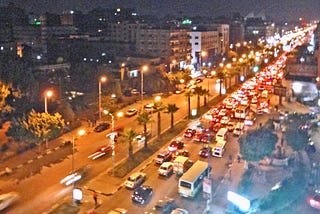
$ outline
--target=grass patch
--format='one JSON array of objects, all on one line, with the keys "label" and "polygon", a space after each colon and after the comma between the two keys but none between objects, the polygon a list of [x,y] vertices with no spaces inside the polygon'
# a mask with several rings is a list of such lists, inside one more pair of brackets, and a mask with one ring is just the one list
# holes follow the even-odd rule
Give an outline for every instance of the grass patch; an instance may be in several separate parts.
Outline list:
[{"label": "grass patch", "polygon": [[71,205],[70,203],[65,203],[67,202],[64,203],[60,205],[56,208],[50,212],[48,213],[51,214],[66,214],[66,213],[70,214],[74,214],[79,213],[77,212],[81,209],[79,207],[75,205]]}]

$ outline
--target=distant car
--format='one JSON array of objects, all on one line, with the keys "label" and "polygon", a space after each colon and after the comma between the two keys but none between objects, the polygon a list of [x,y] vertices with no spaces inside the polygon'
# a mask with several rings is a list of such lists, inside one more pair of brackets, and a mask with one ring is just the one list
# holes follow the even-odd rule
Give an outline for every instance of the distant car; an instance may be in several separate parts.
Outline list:
[{"label": "distant car", "polygon": [[221,123],[217,123],[213,125],[212,130],[212,131],[217,132],[223,127]]},{"label": "distant car", "polygon": [[149,113],[153,113],[154,109],[154,103],[148,103],[150,104],[146,104],[144,107],[144,111]]},{"label": "distant car", "polygon": [[320,210],[320,192],[318,191],[317,190],[314,194],[307,199],[307,203],[312,207],[316,209]]},{"label": "distant car", "polygon": [[110,126],[110,124],[105,122],[103,122],[99,124],[94,128],[95,133],[96,132],[101,132],[107,130]]},{"label": "distant car", "polygon": [[196,130],[189,128],[185,131],[184,136],[184,137],[188,138],[192,138],[196,133]]},{"label": "distant car", "polygon": [[235,126],[235,122],[229,121],[226,126],[226,127],[228,130],[228,131],[232,132],[233,131]]},{"label": "distant car", "polygon": [[212,152],[212,148],[208,147],[202,147],[199,152],[200,153],[198,153],[200,157],[206,158],[210,155],[211,157]]},{"label": "distant car", "polygon": [[230,122],[230,118],[227,116],[223,116],[220,121],[221,124],[225,125],[229,124],[227,123]]},{"label": "distant car", "polygon": [[138,109],[134,108],[132,108],[126,111],[126,115],[127,117],[131,117],[137,114],[138,113]]},{"label": "distant car", "polygon": [[9,207],[10,206],[17,201],[20,197],[18,193],[16,192],[8,192],[10,193],[1,194],[0,197],[0,211],[2,211]]},{"label": "distant car", "polygon": [[166,176],[166,177],[172,174],[173,174],[173,163],[171,162],[165,162],[162,164],[161,165],[158,170],[159,175]]},{"label": "distant car", "polygon": [[157,156],[154,161],[155,161],[156,164],[162,164],[162,163],[170,161],[172,158],[172,153],[170,151],[166,150],[162,151],[157,155]]},{"label": "distant car", "polygon": [[93,160],[94,160],[103,156],[108,155],[106,154],[111,154],[112,150],[112,146],[110,145],[106,145],[102,146],[93,153],[87,157],[89,158]]},{"label": "distant car", "polygon": [[177,208],[173,210],[170,214],[188,214],[190,213],[186,210],[181,208]]},{"label": "distant car", "polygon": [[183,150],[178,150],[175,154],[175,156],[180,156],[189,157],[189,151],[185,149]]},{"label": "distant car", "polygon": [[67,186],[76,182],[80,180],[87,175],[88,171],[89,171],[89,167],[87,166],[83,167],[82,167],[76,170],[72,173],[71,173],[65,177],[60,181],[61,184],[65,184]]},{"label": "distant car", "polygon": [[197,80],[196,78],[196,83],[200,83],[204,81],[203,80],[199,78]]},{"label": "distant car", "polygon": [[159,200],[158,200],[155,205],[153,209],[162,212],[160,213],[168,214],[172,212],[176,207],[177,209],[177,206],[174,201],[174,199],[167,197],[164,198]]},{"label": "distant car", "polygon": [[168,149],[170,152],[174,152],[183,148],[184,146],[184,142],[176,140],[172,141],[168,147]]},{"label": "distant car", "polygon": [[227,110],[225,109],[221,109],[219,113],[219,116],[225,116],[227,114]]},{"label": "distant car", "polygon": [[254,123],[256,119],[252,113],[251,111],[249,114],[249,115],[246,116],[244,122],[245,125],[248,126],[252,126]]},{"label": "distant car", "polygon": [[132,95],[139,95],[141,93],[136,89],[132,89],[131,92]]},{"label": "distant car", "polygon": [[143,183],[146,179],[146,174],[141,172],[138,172],[134,173],[128,177],[124,184],[125,184],[126,187],[130,189],[134,189]]},{"label": "distant car", "polygon": [[153,193],[153,191],[152,187],[146,185],[142,185],[142,186],[137,187],[134,191],[131,197],[132,201],[136,203],[143,204],[150,199]]},{"label": "distant car", "polygon": [[180,94],[184,92],[186,90],[184,89],[176,89],[175,92],[175,94]]}]

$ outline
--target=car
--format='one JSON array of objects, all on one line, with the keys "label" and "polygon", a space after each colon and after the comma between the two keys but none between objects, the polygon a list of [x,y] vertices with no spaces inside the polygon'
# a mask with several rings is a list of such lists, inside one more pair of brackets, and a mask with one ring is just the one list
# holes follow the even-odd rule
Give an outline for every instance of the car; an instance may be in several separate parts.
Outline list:
[{"label": "car", "polygon": [[180,94],[184,92],[186,90],[184,89],[176,89],[175,92],[175,94]]},{"label": "car", "polygon": [[179,208],[177,208],[173,210],[170,214],[189,214],[189,212],[185,209]]},{"label": "car", "polygon": [[254,113],[250,112],[249,115],[246,116],[244,122],[245,125],[248,126],[252,126],[254,123],[256,119],[253,114]]},{"label": "car", "polygon": [[128,212],[126,209],[122,208],[116,208],[112,210],[107,213],[108,214],[127,214]]},{"label": "car", "polygon": [[136,188],[131,196],[132,201],[136,203],[143,204],[145,204],[151,197],[153,193],[153,188],[147,185],[143,185]]},{"label": "car", "polygon": [[167,150],[164,150],[160,152],[154,160],[156,164],[162,164],[162,163],[170,161],[172,158],[172,154],[171,152]]},{"label": "car", "polygon": [[19,193],[15,192],[8,192],[10,193],[1,194],[0,197],[0,211],[2,211],[9,207],[10,206],[17,201],[20,197]]},{"label": "car", "polygon": [[203,79],[198,78],[197,80],[196,78],[196,83],[200,83],[203,82]]},{"label": "car", "polygon": [[206,158],[210,155],[211,157],[212,150],[213,149],[207,146],[205,146],[201,148],[198,154],[199,154],[200,157]]},{"label": "car", "polygon": [[189,151],[185,149],[183,150],[178,150],[175,154],[175,156],[180,156],[189,157]]},{"label": "car", "polygon": [[62,179],[61,179],[60,183],[65,185],[67,186],[71,184],[75,183],[80,180],[87,175],[90,168],[89,166],[85,166],[83,167],[82,167],[76,170],[72,173],[72,172],[68,175]]},{"label": "car", "polygon": [[221,109],[219,113],[219,116],[225,116],[227,114],[227,110],[225,109]]},{"label": "car", "polygon": [[170,152],[174,152],[183,148],[184,146],[184,142],[177,140],[173,140],[175,141],[172,141],[168,147],[168,149]]},{"label": "car", "polygon": [[128,117],[131,117],[137,114],[138,113],[138,109],[134,108],[129,109],[127,110],[125,115]]},{"label": "car", "polygon": [[255,95],[253,98],[252,96],[251,102],[252,104],[256,104],[258,101],[258,99]]},{"label": "car", "polygon": [[103,156],[108,155],[106,154],[111,154],[112,150],[113,150],[111,145],[105,145],[100,147],[95,151],[95,152],[88,156],[88,158],[92,159],[93,160],[94,160]]},{"label": "car", "polygon": [[212,131],[217,132],[223,127],[221,123],[215,123],[212,127]]},{"label": "car", "polygon": [[240,106],[241,105],[245,106],[248,105],[249,100],[248,97],[243,97],[240,102]]},{"label": "car", "polygon": [[184,137],[188,138],[192,138],[196,133],[196,130],[189,128],[184,132]]},{"label": "car", "polygon": [[223,125],[227,125],[230,120],[231,119],[227,116],[223,116],[220,121],[221,124]]},{"label": "car", "polygon": [[133,89],[130,91],[132,95],[139,95],[140,93],[137,89]]},{"label": "car", "polygon": [[164,197],[163,199],[158,200],[153,208],[153,210],[156,210],[162,212],[160,213],[168,214],[172,212],[176,207],[177,209],[177,205],[175,203],[174,199],[168,197]]},{"label": "car", "polygon": [[231,121],[229,121],[226,126],[226,127],[228,130],[228,131],[232,132],[233,131],[235,126],[235,122]]},{"label": "car", "polygon": [[144,144],[146,140],[146,137],[142,135],[137,135],[133,140],[133,142],[138,144],[139,145]]},{"label": "car", "polygon": [[312,207],[316,209],[320,210],[320,191],[316,190],[314,194],[307,199],[307,203]]},{"label": "car", "polygon": [[94,129],[95,132],[101,132],[106,130],[109,129],[110,125],[110,124],[106,122],[102,122],[98,124]]},{"label": "car", "polygon": [[146,179],[146,174],[141,172],[136,172],[132,174],[127,178],[127,179],[124,184],[126,187],[130,189],[134,189],[142,184]]},{"label": "car", "polygon": [[172,174],[173,174],[173,163],[171,162],[165,162],[163,163],[162,163],[158,170],[159,175],[163,176],[167,176],[166,177]]},{"label": "car", "polygon": [[198,132],[194,135],[193,140],[193,142],[197,142],[195,143],[200,142],[201,142],[202,137],[202,133]]}]

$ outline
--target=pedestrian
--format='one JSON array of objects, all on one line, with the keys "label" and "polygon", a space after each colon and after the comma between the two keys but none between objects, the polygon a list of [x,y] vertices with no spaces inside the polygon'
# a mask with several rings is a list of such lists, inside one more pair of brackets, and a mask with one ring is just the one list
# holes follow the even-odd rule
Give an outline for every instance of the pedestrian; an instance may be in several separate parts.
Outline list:
[{"label": "pedestrian", "polygon": [[96,207],[98,203],[98,197],[96,192],[94,192],[93,197],[95,204]]}]

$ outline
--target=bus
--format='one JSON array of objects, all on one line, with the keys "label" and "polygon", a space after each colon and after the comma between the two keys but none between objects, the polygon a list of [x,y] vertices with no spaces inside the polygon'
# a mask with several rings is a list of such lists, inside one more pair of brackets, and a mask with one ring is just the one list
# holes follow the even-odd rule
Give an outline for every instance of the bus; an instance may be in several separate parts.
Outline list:
[{"label": "bus", "polygon": [[240,106],[235,109],[234,118],[239,119],[245,119],[245,118],[248,114],[250,110],[249,105],[245,105],[247,106]]},{"label": "bus", "polygon": [[178,187],[178,191],[181,196],[186,197],[194,198],[195,197],[197,193],[202,187],[203,178],[208,175],[209,169],[208,163],[203,161],[202,161],[197,160],[192,166],[186,173],[182,175],[182,176],[179,180]]}]

